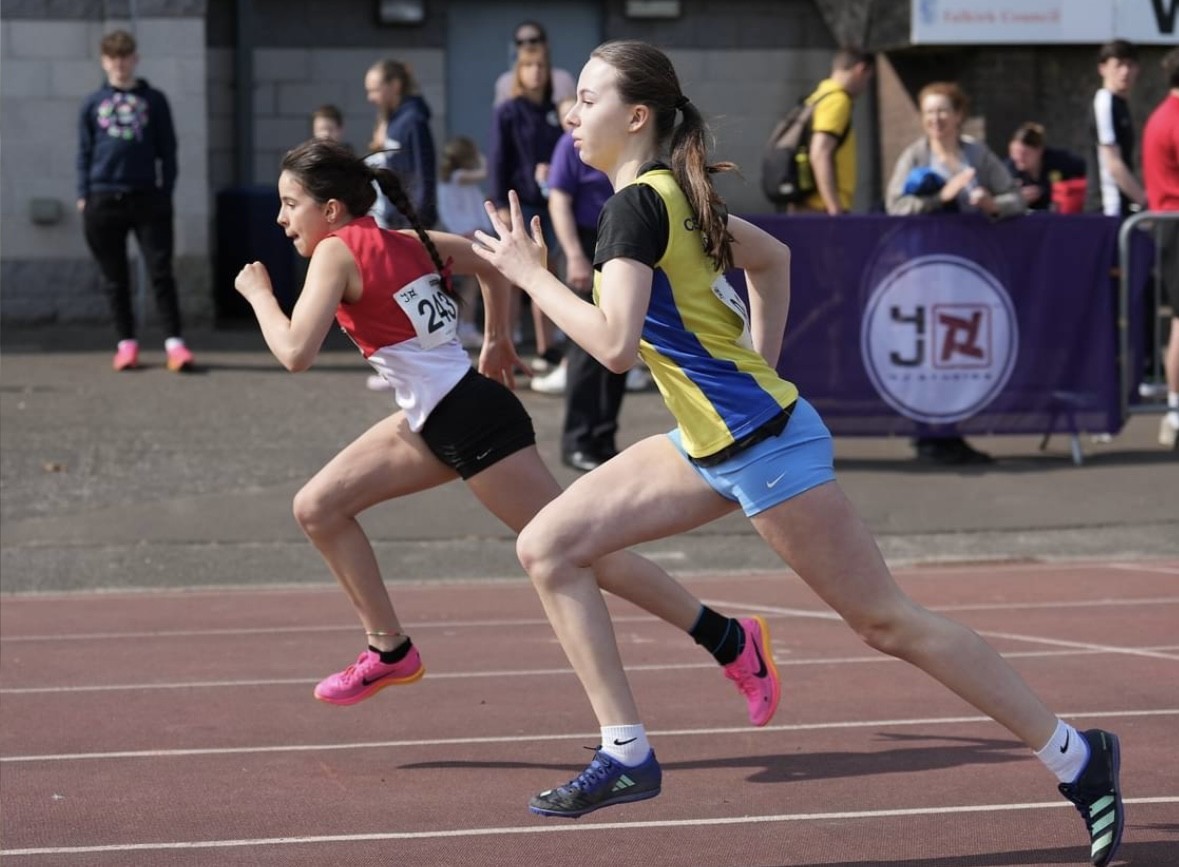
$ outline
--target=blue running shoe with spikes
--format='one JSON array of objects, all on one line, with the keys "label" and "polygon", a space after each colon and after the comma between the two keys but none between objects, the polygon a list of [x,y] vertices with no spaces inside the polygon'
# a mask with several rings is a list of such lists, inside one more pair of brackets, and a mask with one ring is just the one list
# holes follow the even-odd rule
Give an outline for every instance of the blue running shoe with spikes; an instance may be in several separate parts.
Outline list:
[{"label": "blue running shoe with spikes", "polygon": [[1074,783],[1063,783],[1059,785],[1060,792],[1075,805],[1085,822],[1091,841],[1091,863],[1096,867],[1105,867],[1113,858],[1120,844],[1125,819],[1119,782],[1120,762],[1119,741],[1115,735],[1098,729],[1081,732],[1089,747],[1090,757],[1085,767]]},{"label": "blue running shoe with spikes", "polygon": [[600,747],[594,749],[595,755],[587,768],[574,779],[562,786],[542,792],[530,801],[529,810],[540,815],[555,817],[578,818],[600,808],[652,798],[661,792],[661,769],[652,750],[644,761],[636,767],[626,766],[600,751]]}]

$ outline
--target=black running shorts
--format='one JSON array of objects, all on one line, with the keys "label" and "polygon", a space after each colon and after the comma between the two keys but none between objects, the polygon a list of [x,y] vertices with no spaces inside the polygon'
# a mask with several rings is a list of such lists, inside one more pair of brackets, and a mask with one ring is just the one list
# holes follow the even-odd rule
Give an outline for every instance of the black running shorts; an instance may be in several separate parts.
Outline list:
[{"label": "black running shorts", "polygon": [[515,394],[504,385],[480,374],[472,369],[442,400],[430,414],[420,432],[427,445],[436,457],[466,480],[519,450],[535,445],[536,439],[531,419]]}]

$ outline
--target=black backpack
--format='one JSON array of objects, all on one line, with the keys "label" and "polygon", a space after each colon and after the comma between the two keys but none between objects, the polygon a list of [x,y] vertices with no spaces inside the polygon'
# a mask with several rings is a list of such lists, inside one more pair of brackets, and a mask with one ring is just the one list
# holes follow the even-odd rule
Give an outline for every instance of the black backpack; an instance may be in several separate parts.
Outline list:
[{"label": "black backpack", "polygon": [[[805,97],[785,115],[774,128],[763,149],[761,182],[764,195],[774,204],[783,205],[801,202],[815,192],[815,185],[808,152],[812,129],[813,114],[818,103],[836,91],[832,89],[808,105]],[[850,123],[838,139],[840,146],[850,130]]]}]

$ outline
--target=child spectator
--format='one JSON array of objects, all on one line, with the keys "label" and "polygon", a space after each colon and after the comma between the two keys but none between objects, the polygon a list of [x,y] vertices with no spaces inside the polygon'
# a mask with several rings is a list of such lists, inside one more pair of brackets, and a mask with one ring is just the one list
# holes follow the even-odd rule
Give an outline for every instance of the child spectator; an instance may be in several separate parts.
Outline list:
[{"label": "child spectator", "polygon": [[[443,230],[472,239],[476,230],[490,231],[490,224],[484,206],[485,197],[480,183],[487,177],[487,165],[475,142],[466,136],[456,136],[448,141],[443,148],[439,169],[439,183],[437,189],[438,211]],[[469,349],[481,347],[483,334],[476,322],[477,288],[469,278],[456,277],[454,282],[460,297],[460,318],[458,336],[463,346]]]},{"label": "child spectator", "polygon": [[344,122],[342,113],[338,107],[332,104],[325,104],[318,107],[312,114],[312,138],[319,140],[328,140],[344,144]]}]

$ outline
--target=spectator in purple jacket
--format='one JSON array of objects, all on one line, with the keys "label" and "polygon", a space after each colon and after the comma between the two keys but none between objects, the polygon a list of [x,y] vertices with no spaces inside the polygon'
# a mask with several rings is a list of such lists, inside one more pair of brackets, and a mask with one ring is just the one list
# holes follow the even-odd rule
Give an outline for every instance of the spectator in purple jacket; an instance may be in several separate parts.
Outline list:
[{"label": "spectator in purple jacket", "polygon": [[[592,298],[594,275],[592,263],[596,243],[598,218],[604,204],[615,192],[605,173],[582,162],[573,144],[572,136],[567,131],[557,143],[549,174],[549,208],[565,262],[565,284],[587,300]],[[621,405],[626,389],[627,374],[611,372],[577,344],[570,342],[565,357],[565,413],[562,432],[562,463],[581,472],[590,471],[618,453],[615,439]]]},{"label": "spectator in purple jacket", "polygon": [[[548,211],[547,192],[547,173],[554,149],[562,130],[553,100],[551,74],[548,52],[543,46],[526,45],[521,47],[517,55],[511,99],[496,107],[491,130],[489,152],[490,198],[504,219],[508,219],[508,190],[516,190],[525,221],[540,215],[548,248],[556,250],[556,240]],[[559,362],[552,323],[534,305],[533,310],[537,355],[550,365]],[[514,305],[519,303],[519,294],[514,296]]]}]

